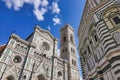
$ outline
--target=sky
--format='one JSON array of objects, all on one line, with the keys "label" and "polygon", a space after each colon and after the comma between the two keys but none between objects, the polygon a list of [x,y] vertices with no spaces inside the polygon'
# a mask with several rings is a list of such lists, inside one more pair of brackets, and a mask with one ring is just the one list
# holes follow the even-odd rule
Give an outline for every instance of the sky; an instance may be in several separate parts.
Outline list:
[{"label": "sky", "polygon": [[52,33],[52,35],[59,39],[60,37],[60,28],[64,26],[65,24],[69,24],[73,27],[75,31],[75,36],[76,44],[78,47],[78,42],[77,33],[80,22],[84,7],[85,3],[86,0],[0,0],[0,45],[5,44],[7,43],[12,32],[18,35],[22,38],[25,39],[33,32],[35,25],[39,25],[42,28],[48,30]]}]

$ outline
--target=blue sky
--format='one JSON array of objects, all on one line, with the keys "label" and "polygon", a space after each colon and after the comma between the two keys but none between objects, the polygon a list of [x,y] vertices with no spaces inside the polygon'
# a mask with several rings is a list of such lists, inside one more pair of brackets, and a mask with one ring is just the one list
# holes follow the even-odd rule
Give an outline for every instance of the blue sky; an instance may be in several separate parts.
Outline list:
[{"label": "blue sky", "polygon": [[8,40],[11,33],[14,32],[20,36],[21,38],[25,39],[32,33],[35,26],[37,24],[44,29],[48,29],[49,28],[51,33],[56,37],[59,39],[60,35],[60,28],[64,26],[65,24],[69,24],[74,28],[75,32],[76,43],[78,47],[78,45],[77,32],[80,21],[82,14],[85,3],[86,0],[0,0],[0,35],[0,45],[5,44]]}]

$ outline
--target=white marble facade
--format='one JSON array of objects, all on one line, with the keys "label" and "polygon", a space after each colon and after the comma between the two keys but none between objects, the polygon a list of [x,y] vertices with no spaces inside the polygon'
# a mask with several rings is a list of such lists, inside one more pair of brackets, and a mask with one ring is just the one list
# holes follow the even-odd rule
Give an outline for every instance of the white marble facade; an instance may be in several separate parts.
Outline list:
[{"label": "white marble facade", "polygon": [[[35,25],[34,32],[25,40],[24,40],[18,36],[19,35],[13,34],[11,35],[9,40],[7,44],[6,43],[6,47],[4,50],[0,59],[0,80],[79,80],[79,74],[78,67],[75,67],[78,69],[71,69],[74,71],[69,70],[70,65],[68,64],[70,61],[58,56],[58,41],[48,30],[44,30],[37,25],[36,27]],[[69,79],[69,75],[70,77],[72,72],[74,72],[78,73],[71,76],[75,78],[73,79]],[[67,25],[64,27],[68,26],[69,29],[69,25]],[[68,32],[67,34],[72,34]],[[74,32],[71,33],[74,35]],[[63,54],[61,51],[60,54]],[[77,60],[77,57],[74,58]],[[76,49],[76,45],[74,48]],[[67,46],[68,48],[70,47],[68,46]],[[76,56],[75,54],[74,56]],[[62,49],[62,46],[61,47]],[[68,55],[69,57],[69,54]]]}]

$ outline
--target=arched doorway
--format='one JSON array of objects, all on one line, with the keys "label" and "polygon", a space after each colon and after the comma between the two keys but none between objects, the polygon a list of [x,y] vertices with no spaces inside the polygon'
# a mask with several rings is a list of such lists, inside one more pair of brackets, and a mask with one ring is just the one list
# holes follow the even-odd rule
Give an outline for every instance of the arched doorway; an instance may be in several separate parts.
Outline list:
[{"label": "arched doorway", "polygon": [[6,80],[15,80],[15,78],[11,75],[7,77]]},{"label": "arched doorway", "polygon": [[37,80],[45,80],[45,77],[41,74],[37,76]]}]

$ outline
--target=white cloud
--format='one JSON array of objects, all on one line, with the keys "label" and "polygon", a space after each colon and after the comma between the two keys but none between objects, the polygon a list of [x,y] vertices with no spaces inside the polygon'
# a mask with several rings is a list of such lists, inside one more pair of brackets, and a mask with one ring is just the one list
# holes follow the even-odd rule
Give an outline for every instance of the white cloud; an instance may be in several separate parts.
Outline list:
[{"label": "white cloud", "polygon": [[14,10],[21,10],[19,9],[23,6],[24,2],[23,0],[12,0],[14,8]]},{"label": "white cloud", "polygon": [[59,14],[60,12],[60,8],[59,10],[58,3],[57,2],[53,2],[52,5],[52,13],[53,13]]},{"label": "white cloud", "polygon": [[34,6],[34,9],[39,9],[40,3],[41,5],[41,0],[36,0],[32,1],[32,2]]},{"label": "white cloud", "polygon": [[27,3],[31,4],[32,2],[32,0],[24,0],[25,3]]},{"label": "white cloud", "polygon": [[[33,1],[34,3],[34,9],[36,10],[33,10],[34,14],[39,21],[45,20],[44,19],[44,15],[47,11],[47,5],[49,4],[47,0],[42,0],[44,1],[38,0]],[[38,8],[41,6],[41,9]]]},{"label": "white cloud", "polygon": [[61,21],[58,17],[54,17],[53,19],[54,25],[61,24]]},{"label": "white cloud", "polygon": [[41,10],[37,9],[32,11],[34,12],[34,14],[39,21],[44,20],[43,14],[42,14]]},{"label": "white cloud", "polygon": [[46,0],[43,0],[41,3],[41,6],[45,7],[50,3]]},{"label": "white cloud", "polygon": [[6,5],[10,10],[12,6],[12,1],[10,0],[6,0]]},{"label": "white cloud", "polygon": [[[4,1],[6,5],[9,9],[13,8],[13,9],[18,11],[18,9],[19,11],[21,7],[22,8],[25,3],[32,5],[33,5],[34,9],[33,10],[33,14],[36,16],[37,20],[41,21],[44,20],[44,14],[48,12],[47,11],[52,9],[52,13],[56,15],[53,16],[59,15],[60,14],[60,10],[58,5],[58,1],[54,2],[53,1],[51,6],[48,6],[49,4],[48,0],[1,0]],[[55,17],[53,19],[54,25],[61,24],[61,20],[59,18]]]},{"label": "white cloud", "polygon": [[41,8],[41,11],[43,15],[47,12],[47,8]]},{"label": "white cloud", "polygon": [[41,8],[41,10],[37,9],[33,10],[34,14],[39,21],[40,21],[44,20],[44,16],[43,16],[47,11],[47,9],[45,8]]},{"label": "white cloud", "polygon": [[23,5],[24,4],[24,0],[3,0],[8,8],[11,9],[13,6],[14,10],[20,10],[20,9]]},{"label": "white cloud", "polygon": [[47,7],[49,3],[47,0],[3,0],[6,4],[6,6],[10,9],[13,7],[14,10],[20,10],[21,6],[22,8],[25,3],[26,3],[30,4],[34,6],[34,8],[33,12],[36,17],[39,21],[42,20],[44,20],[44,15],[47,11]]}]

